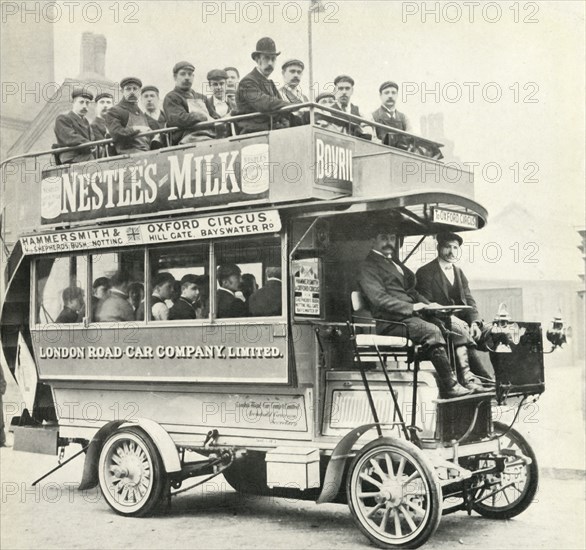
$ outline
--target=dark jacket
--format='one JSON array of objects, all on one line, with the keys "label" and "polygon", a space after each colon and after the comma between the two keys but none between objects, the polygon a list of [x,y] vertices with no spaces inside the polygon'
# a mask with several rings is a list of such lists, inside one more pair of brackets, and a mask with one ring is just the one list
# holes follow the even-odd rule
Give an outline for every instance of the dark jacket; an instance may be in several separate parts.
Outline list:
[{"label": "dark jacket", "polygon": [[[290,104],[282,99],[276,86],[272,80],[268,79],[255,68],[239,82],[236,99],[238,114],[261,113],[267,113],[276,111]],[[268,117],[259,117],[238,123],[242,133],[248,133],[269,130],[270,126]],[[287,116],[282,117],[287,120]]]},{"label": "dark jacket", "polygon": [[416,291],[416,276],[405,266],[397,261],[404,273],[403,277],[392,262],[374,251],[370,252],[361,266],[359,276],[359,285],[362,292],[368,301],[373,317],[395,321],[400,321],[413,315],[413,305],[418,302],[429,303],[429,300]]},{"label": "dark jacket", "polygon": [[144,149],[144,141],[150,142],[150,138],[143,140],[143,144],[139,144],[135,138],[140,132],[140,131],[128,126],[130,115],[138,116],[143,118],[145,124],[152,130],[157,129],[154,119],[146,116],[140,109],[137,103],[131,103],[123,98],[119,103],[104,114],[104,119],[111,137],[112,137],[118,149],[131,149],[135,148]]},{"label": "dark jacket", "polygon": [[169,311],[169,320],[196,319],[196,310],[193,304],[192,304],[187,300],[181,297],[172,305]]},{"label": "dark jacket", "polygon": [[[176,87],[166,95],[163,104],[163,109],[167,118],[167,123],[169,127],[177,127],[180,129],[173,133],[172,140],[173,144],[178,144],[184,136],[196,132],[198,123],[206,121],[206,117],[201,113],[189,111],[188,99],[201,100],[205,105],[206,97],[192,90],[184,91]],[[214,138],[213,128],[202,130],[202,135],[208,135]],[[212,114],[208,111],[211,118]]]},{"label": "dark jacket", "polygon": [[303,93],[301,99],[293,93],[285,86],[280,88],[281,97],[285,96],[287,101],[291,104],[304,103],[309,102],[309,99]]},{"label": "dark jacket", "polygon": [[105,120],[101,117],[96,117],[91,124],[91,128],[94,134],[96,141],[105,139],[109,136]]},{"label": "dark jacket", "polygon": [[219,289],[216,295],[216,314],[217,318],[229,318],[244,317],[248,316],[248,310],[247,306],[243,301],[236,297],[231,293],[225,290]]},{"label": "dark jacket", "polygon": [[151,116],[145,112],[145,116],[146,116],[149,122],[149,126],[153,129],[160,129],[165,128],[167,121],[166,115],[162,109],[158,118],[156,119]]},{"label": "dark jacket", "polygon": [[77,323],[79,320],[79,316],[77,312],[73,310],[68,307],[64,307],[55,321],[55,323]]},{"label": "dark jacket", "polygon": [[[370,140],[371,136],[363,132],[359,123],[353,122],[348,122],[348,128],[349,134],[364,139]],[[362,117],[362,114],[360,112],[359,107],[351,103],[350,106],[350,114],[356,116]],[[343,111],[340,105],[337,102],[332,105],[332,108],[341,111]],[[344,118],[342,114],[341,118]]]},{"label": "dark jacket", "polygon": [[459,294],[458,299],[454,300],[450,295],[450,282],[444,274],[437,258],[419,269],[416,275],[417,279],[417,283],[416,287],[419,293],[426,297],[430,301],[438,303],[442,305],[465,305],[470,306],[474,309],[454,314],[458,317],[464,320],[470,324],[480,318],[479,312],[475,301],[471,294],[468,281],[462,270],[458,266],[453,266],[454,272],[454,284]]},{"label": "dark jacket", "polygon": [[[407,122],[404,114],[396,110],[395,111],[395,118],[392,118],[390,113],[382,106],[375,110],[372,114],[374,121],[381,124],[404,131],[407,131]],[[376,128],[377,137],[385,144],[403,149],[407,149],[409,145],[409,138],[395,134],[387,132],[380,128]]]},{"label": "dark jacket", "polygon": [[[88,120],[77,115],[72,111],[68,113],[60,115],[56,118],[54,130],[57,142],[57,147],[70,147],[84,144],[96,140],[94,133]],[[83,162],[95,158],[93,153],[89,148],[76,151],[66,152],[59,155],[61,163],[66,163]]]},{"label": "dark jacket", "polygon": [[257,291],[249,298],[248,305],[251,316],[279,316],[282,312],[282,295],[281,291],[282,287],[281,281],[275,279],[267,280],[265,285]]}]

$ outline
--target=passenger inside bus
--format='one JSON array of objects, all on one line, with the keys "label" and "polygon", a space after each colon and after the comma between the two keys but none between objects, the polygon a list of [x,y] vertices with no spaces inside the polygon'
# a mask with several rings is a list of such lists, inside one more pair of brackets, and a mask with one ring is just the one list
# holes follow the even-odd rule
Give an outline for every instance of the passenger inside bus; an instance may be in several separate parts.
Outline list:
[{"label": "passenger inside bus", "polygon": [[62,293],[63,308],[55,322],[58,323],[77,323],[80,319],[80,313],[84,307],[84,291],[80,288],[75,286],[71,286],[64,289]]},{"label": "passenger inside bus", "polygon": [[267,267],[265,271],[266,281],[264,286],[258,290],[250,297],[249,304],[249,310],[252,316],[280,316],[282,312],[282,292],[281,271],[281,267]]},{"label": "passenger inside bus", "polygon": [[169,310],[169,320],[197,319],[197,311],[196,307],[200,293],[199,285],[200,281],[199,277],[193,274],[187,274],[180,280],[180,287],[181,291],[178,299]]},{"label": "passenger inside bus", "polygon": [[259,288],[258,284],[254,275],[250,273],[246,273],[242,275],[241,290],[236,294],[239,298],[241,294],[248,308],[250,298]]},{"label": "passenger inside bus", "polygon": [[246,303],[235,295],[241,288],[242,280],[240,267],[235,264],[225,264],[219,266],[217,270],[217,281],[219,285],[216,295],[216,318],[234,318],[245,317],[249,315],[248,309]]},{"label": "passenger inside bus", "polygon": [[95,320],[95,316],[100,302],[107,298],[110,292],[111,286],[110,278],[102,276],[97,278],[94,282],[92,286],[93,292],[91,301],[92,303],[93,320]]},{"label": "passenger inside bus", "polygon": [[[150,320],[161,321],[169,320],[169,309],[165,301],[171,299],[175,281],[174,276],[167,272],[163,272],[156,275],[153,282],[153,290],[150,299],[151,312],[150,316]],[[137,314],[137,318],[144,319],[144,300],[139,307]]]},{"label": "passenger inside bus", "polygon": [[99,304],[96,314],[96,318],[98,322],[127,322],[136,320],[134,310],[129,301],[128,291],[130,284],[130,275],[128,271],[124,269],[120,269],[111,277],[110,281],[112,286],[109,296]]},{"label": "passenger inside bus", "polygon": [[144,291],[144,285],[139,282],[132,282],[129,287],[129,301],[131,304],[135,313],[136,320],[143,320],[142,316],[139,317],[138,312],[141,303],[143,303],[145,294]]}]

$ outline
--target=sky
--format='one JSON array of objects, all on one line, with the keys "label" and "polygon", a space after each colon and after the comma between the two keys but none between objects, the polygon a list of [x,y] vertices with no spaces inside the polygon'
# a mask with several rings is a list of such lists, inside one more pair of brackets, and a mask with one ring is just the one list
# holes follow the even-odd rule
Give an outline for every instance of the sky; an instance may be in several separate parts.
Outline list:
[{"label": "sky", "polygon": [[[474,2],[325,1],[325,11],[313,16],[313,72],[318,91],[330,86],[336,74],[347,73],[356,80],[354,100],[365,114],[377,108],[379,83],[391,79],[401,84],[399,109],[417,123],[422,115],[443,112],[445,138],[453,142],[458,160],[475,167],[477,200],[497,215],[511,200],[576,226],[584,225],[584,66],[584,2],[553,1],[549,2],[488,2],[474,7]],[[116,81],[131,73],[167,92],[173,86],[171,68],[176,61],[187,59],[196,65],[196,82],[203,82],[208,69],[234,65],[244,74],[254,67],[250,55],[258,38],[271,35],[282,53],[279,60],[295,57],[308,61],[307,2],[216,2],[168,1],[100,2],[103,13],[87,8],[85,21],[81,3],[71,24],[64,17],[55,25],[55,80],[78,76],[80,33],[87,31],[106,34],[108,42],[106,76]],[[272,77],[279,81],[280,69]],[[304,85],[309,80],[306,68]]]}]

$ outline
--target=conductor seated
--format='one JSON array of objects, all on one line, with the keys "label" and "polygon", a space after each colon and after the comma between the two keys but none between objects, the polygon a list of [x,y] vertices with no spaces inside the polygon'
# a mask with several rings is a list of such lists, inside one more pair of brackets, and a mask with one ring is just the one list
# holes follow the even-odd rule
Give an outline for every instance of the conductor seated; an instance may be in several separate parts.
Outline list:
[{"label": "conductor seated", "polygon": [[282,292],[281,271],[281,267],[269,267],[265,269],[266,281],[265,285],[253,294],[249,300],[249,308],[251,316],[280,316],[282,312]]},{"label": "conductor seated", "polygon": [[[359,278],[359,286],[370,305],[371,313],[377,321],[377,333],[382,335],[405,336],[404,326],[383,322],[387,320],[402,323],[407,326],[409,338],[416,344],[421,345],[423,356],[431,361],[438,375],[440,396],[444,398],[460,397],[471,393],[473,389],[459,384],[451,368],[447,353],[447,344],[441,329],[442,323],[432,317],[423,319],[424,310],[431,302],[416,290],[416,279],[414,273],[398,260],[398,254],[402,241],[392,226],[381,224],[371,228],[372,247],[360,269]],[[470,338],[457,334],[452,334],[452,341],[457,350],[469,343]],[[458,362],[458,372],[462,368]]]},{"label": "conductor seated", "polygon": [[486,379],[492,378],[483,365],[477,349],[477,344],[482,348],[486,333],[491,327],[484,328],[476,303],[471,293],[468,281],[463,271],[455,265],[460,256],[460,248],[463,243],[462,237],[456,233],[447,232],[436,235],[438,257],[420,268],[417,272],[417,291],[427,298],[442,305],[463,305],[471,308],[456,313],[452,318],[452,330],[462,334],[471,336],[472,340],[468,345],[468,358],[472,373]]},{"label": "conductor seated", "polygon": [[248,309],[246,303],[242,300],[236,297],[236,292],[240,290],[241,284],[241,270],[236,264],[225,264],[219,266],[217,272],[217,280],[220,286],[217,291],[216,298],[216,302],[217,318],[235,318],[248,316]]}]

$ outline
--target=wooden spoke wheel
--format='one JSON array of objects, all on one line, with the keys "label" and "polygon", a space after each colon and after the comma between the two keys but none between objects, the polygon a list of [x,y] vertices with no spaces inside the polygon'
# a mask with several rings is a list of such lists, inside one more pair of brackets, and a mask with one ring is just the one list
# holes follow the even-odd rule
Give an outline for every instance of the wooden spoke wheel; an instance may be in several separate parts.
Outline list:
[{"label": "wooden spoke wheel", "polygon": [[383,548],[417,548],[426,542],[435,531],[441,518],[441,489],[433,468],[428,463],[423,452],[409,442],[387,438],[381,438],[368,444],[357,454],[350,468],[347,479],[347,493],[350,510],[360,530],[376,545]]},{"label": "wooden spoke wheel", "polygon": [[[473,509],[483,516],[495,519],[509,519],[521,513],[528,508],[534,498],[538,488],[538,466],[534,452],[530,446],[520,433],[513,429],[506,432],[507,426],[498,422],[494,422],[494,431],[501,436],[501,449],[506,456],[504,472],[486,475],[483,482],[474,495]],[[528,464],[513,455],[511,451],[516,451],[530,458],[532,464]],[[480,460],[479,467],[487,467],[493,463],[489,460]]]},{"label": "wooden spoke wheel", "polygon": [[116,432],[109,437],[103,446],[100,456],[98,470],[99,483],[103,495],[110,507],[119,514],[126,516],[143,516],[153,512],[168,488],[167,477],[161,457],[156,447],[148,436],[141,429],[134,427],[129,427]]}]

